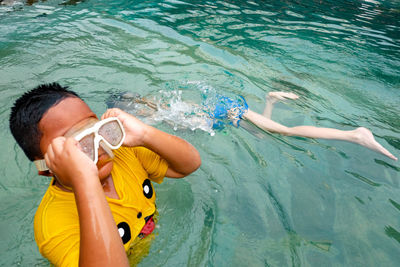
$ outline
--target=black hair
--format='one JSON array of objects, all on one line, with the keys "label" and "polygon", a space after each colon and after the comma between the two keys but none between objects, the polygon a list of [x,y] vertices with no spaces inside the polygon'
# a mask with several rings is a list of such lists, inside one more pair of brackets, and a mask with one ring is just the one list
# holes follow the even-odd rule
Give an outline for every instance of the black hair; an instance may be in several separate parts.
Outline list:
[{"label": "black hair", "polygon": [[48,84],[42,84],[29,91],[26,92],[16,100],[11,110],[9,122],[11,132],[19,146],[21,147],[27,157],[32,161],[38,159],[43,158],[40,148],[40,142],[42,134],[39,128],[39,123],[45,113],[52,107],[57,104],[62,100],[69,97],[75,97],[80,98],[78,94],[68,89],[68,87],[64,87],[57,83],[50,83]]}]

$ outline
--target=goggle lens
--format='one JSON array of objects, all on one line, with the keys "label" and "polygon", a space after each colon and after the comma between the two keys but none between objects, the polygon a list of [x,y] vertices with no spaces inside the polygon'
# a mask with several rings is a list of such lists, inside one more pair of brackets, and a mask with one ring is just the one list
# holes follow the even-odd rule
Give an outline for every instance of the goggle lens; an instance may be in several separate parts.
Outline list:
[{"label": "goggle lens", "polygon": [[78,142],[82,148],[83,152],[96,163],[98,159],[97,150],[99,148],[100,142],[103,143],[102,148],[112,157],[113,155],[110,149],[117,149],[123,142],[125,135],[122,125],[118,119],[114,118],[108,118],[110,119],[103,120],[96,123],[90,127],[85,129],[79,133],[79,131],[75,137]]},{"label": "goggle lens", "polygon": [[103,137],[106,142],[113,146],[116,146],[120,144],[123,138],[123,133],[121,128],[118,122],[116,121],[112,121],[108,123],[101,126],[98,131],[98,134]]},{"label": "goggle lens", "polygon": [[95,136],[94,133],[88,135],[83,137],[79,142],[81,149],[88,157],[94,161],[95,161],[95,153],[94,149],[95,149],[94,140]]}]

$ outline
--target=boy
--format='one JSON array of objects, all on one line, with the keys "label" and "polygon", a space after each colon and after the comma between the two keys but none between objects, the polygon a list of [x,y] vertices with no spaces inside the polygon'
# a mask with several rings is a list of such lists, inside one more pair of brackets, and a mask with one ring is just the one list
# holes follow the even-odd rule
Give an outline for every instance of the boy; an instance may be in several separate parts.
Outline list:
[{"label": "boy", "polygon": [[[39,174],[54,177],[36,213],[34,223],[35,238],[41,254],[57,266],[129,266],[126,252],[130,254],[154,230],[155,196],[150,180],[161,184],[163,177],[181,178],[195,171],[201,164],[199,153],[193,146],[178,137],[167,134],[143,123],[134,117],[118,109],[108,109],[99,122],[96,116],[77,94],[56,83],[39,86],[21,96],[14,104],[10,117],[10,128],[14,137],[29,159],[38,163]],[[120,149],[114,150],[115,158],[109,149],[122,145]],[[40,163],[45,158],[45,164]]]}]

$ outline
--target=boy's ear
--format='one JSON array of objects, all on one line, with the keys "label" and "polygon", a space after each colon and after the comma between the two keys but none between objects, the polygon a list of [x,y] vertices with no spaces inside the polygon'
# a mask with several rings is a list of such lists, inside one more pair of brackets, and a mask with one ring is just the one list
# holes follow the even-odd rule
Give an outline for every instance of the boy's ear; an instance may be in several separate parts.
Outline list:
[{"label": "boy's ear", "polygon": [[38,171],[38,174],[42,176],[52,177],[54,175],[48,170],[46,171]]}]

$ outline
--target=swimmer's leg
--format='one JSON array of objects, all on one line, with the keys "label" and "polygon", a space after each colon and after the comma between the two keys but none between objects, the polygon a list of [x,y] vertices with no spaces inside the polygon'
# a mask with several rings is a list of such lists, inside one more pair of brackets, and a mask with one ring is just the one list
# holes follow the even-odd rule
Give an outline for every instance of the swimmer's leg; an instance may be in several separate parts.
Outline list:
[{"label": "swimmer's leg", "polygon": [[293,93],[281,92],[269,92],[266,97],[266,102],[265,107],[263,112],[263,116],[269,119],[271,119],[272,112],[274,104],[280,100],[291,99],[293,99],[294,100],[299,98],[300,97]]},{"label": "swimmer's leg", "polygon": [[393,155],[374,139],[374,137],[370,130],[363,127],[360,127],[354,130],[345,131],[332,128],[322,128],[311,126],[305,126],[287,127],[278,123],[255,112],[249,110],[244,114],[243,118],[248,120],[256,125],[263,130],[290,136],[297,136],[311,138],[339,140],[351,142],[361,145],[384,155],[394,160],[398,159]]}]

